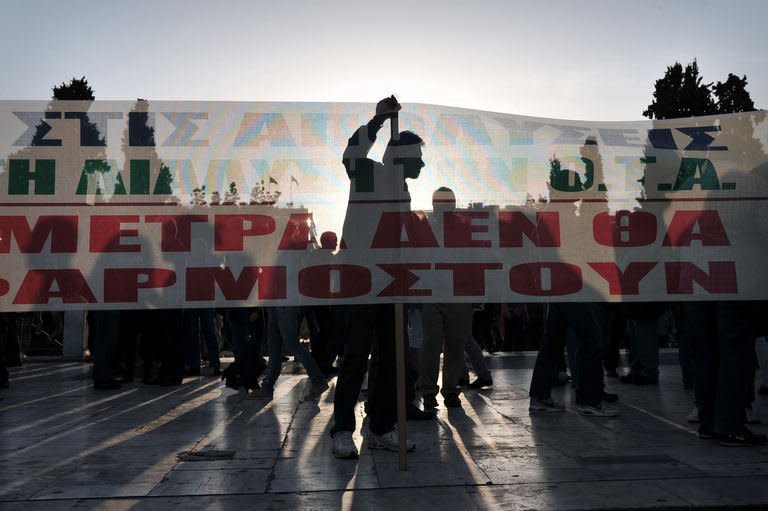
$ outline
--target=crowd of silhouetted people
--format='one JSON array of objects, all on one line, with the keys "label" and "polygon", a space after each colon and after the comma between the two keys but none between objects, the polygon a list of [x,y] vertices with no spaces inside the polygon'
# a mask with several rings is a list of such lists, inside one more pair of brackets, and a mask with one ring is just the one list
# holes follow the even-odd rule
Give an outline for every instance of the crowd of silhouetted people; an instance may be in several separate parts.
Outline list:
[{"label": "crowd of silhouetted people", "polygon": [[[553,387],[572,384],[576,412],[588,417],[614,417],[619,409],[610,405],[620,397],[605,390],[605,379],[615,379],[626,385],[659,385],[659,348],[678,347],[681,381],[672,383],[694,391],[689,422],[698,423],[701,439],[718,439],[722,445],[762,445],[766,437],[747,428],[756,421],[751,409],[757,393],[768,394],[766,371],[757,372],[759,365],[768,363],[768,343],[755,328],[759,321],[740,329],[733,323],[718,324],[756,312],[759,304],[706,302],[667,304],[609,304],[597,302],[537,304],[422,304],[405,306],[406,378],[407,414],[408,420],[431,420],[438,406],[461,407],[461,393],[494,386],[488,357],[495,351],[529,350],[541,340],[530,386],[530,414],[561,412],[566,407],[552,398]],[[340,375],[345,355],[364,359],[361,379],[372,365],[366,411],[395,399],[395,382],[382,374],[381,349],[373,350],[369,360],[369,347],[347,346],[356,335],[376,335],[383,329],[392,340],[393,306],[362,316],[374,327],[363,334],[350,331],[350,315],[361,315],[360,306],[306,306],[262,308],[95,311],[87,312],[87,351],[93,362],[93,387],[100,390],[116,389],[137,378],[147,385],[179,386],[188,377],[220,378],[227,387],[238,389],[254,399],[271,400],[283,364],[292,356],[307,372],[309,379],[305,399],[318,399],[329,387],[327,381]],[[9,386],[7,366],[21,365],[32,336],[58,338],[63,330],[61,314],[7,313],[0,315],[2,346],[2,387]],[[357,449],[338,440],[333,447],[338,458],[356,457]],[[335,400],[348,399],[353,409],[361,395],[340,396],[337,388]],[[230,352],[234,360],[222,368],[222,352]],[[734,338],[740,331],[744,337],[742,346]],[[395,440],[381,447],[396,450]],[[621,348],[626,348],[626,361],[621,361]],[[383,377],[386,386],[374,382]]]}]

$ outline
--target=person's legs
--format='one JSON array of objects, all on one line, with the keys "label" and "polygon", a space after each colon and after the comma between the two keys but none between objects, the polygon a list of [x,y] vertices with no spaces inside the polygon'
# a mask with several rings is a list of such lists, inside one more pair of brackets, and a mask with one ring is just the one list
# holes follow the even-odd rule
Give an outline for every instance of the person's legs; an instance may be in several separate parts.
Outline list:
[{"label": "person's legs", "polygon": [[[240,384],[248,390],[259,389],[258,379],[264,370],[266,365],[262,356],[262,349],[263,335],[253,335],[252,332],[259,333],[259,329],[252,329],[251,320],[252,308],[238,308],[230,310],[228,317],[230,324],[231,336],[237,339],[237,343],[241,346],[241,361],[237,361],[238,368],[241,380]],[[215,313],[212,317],[215,326]]]},{"label": "person's legs", "polygon": [[354,409],[357,404],[363,380],[368,369],[368,361],[372,344],[374,313],[373,306],[367,305],[338,306],[343,314],[345,326],[345,336],[344,353],[338,375],[334,398],[334,425],[331,431],[332,435],[339,431],[355,431],[356,425]]},{"label": "person's legs", "polygon": [[605,315],[605,342],[603,360],[603,367],[606,374],[614,378],[618,375],[617,370],[621,363],[620,348],[624,324],[623,318],[618,317],[616,308],[607,304],[608,309]]},{"label": "person's legs", "polygon": [[301,315],[301,307],[280,307],[276,308],[277,322],[283,342],[285,347],[292,352],[296,360],[300,362],[307,372],[314,386],[322,386],[326,384],[326,379],[316,362],[305,345],[300,342],[299,335],[299,323]]},{"label": "person's legs", "polygon": [[571,333],[567,335],[569,351],[574,350],[577,358],[576,384],[575,395],[577,405],[583,405],[597,407],[602,405],[603,381],[603,370],[602,366],[603,354],[603,338],[605,330],[604,317],[601,303],[569,303],[564,305],[566,309],[566,320]]},{"label": "person's legs", "polygon": [[527,314],[525,304],[513,303],[502,305],[503,327],[503,345],[502,347],[504,351],[519,351],[523,350],[525,335]]},{"label": "person's legs", "polygon": [[139,330],[139,311],[133,310],[124,310],[120,312],[120,322],[118,346],[118,355],[117,357],[120,362],[119,375],[124,381],[132,381],[134,376]]},{"label": "person's legs", "polygon": [[718,384],[719,351],[717,347],[717,327],[715,317],[715,304],[708,302],[683,302],[682,307],[684,329],[691,342],[695,359],[695,399],[699,412],[700,427],[702,431],[713,432],[715,427],[715,405],[716,391]]},{"label": "person's legs", "polygon": [[746,420],[745,411],[748,401],[748,385],[755,380],[749,381],[752,374],[749,367],[753,363],[754,343],[750,321],[750,304],[746,302],[716,302],[717,342],[720,354],[720,363],[718,371],[718,384],[715,401],[715,430],[722,435],[739,433],[743,430]]},{"label": "person's legs", "polygon": [[7,388],[9,385],[9,375],[6,364],[6,350],[7,340],[9,333],[9,327],[8,322],[9,314],[5,313],[0,313],[0,388]]},{"label": "person's legs", "polygon": [[459,379],[462,375],[464,364],[464,349],[468,338],[471,338],[471,328],[472,308],[471,304],[455,303],[457,304],[438,304],[444,326],[444,349],[442,391],[443,397],[450,394],[459,395]]},{"label": "person's legs", "polygon": [[182,324],[182,309],[167,309],[165,310],[155,310],[151,311],[153,331],[157,332],[156,342],[161,346],[159,354],[161,366],[160,371],[160,384],[175,385],[182,383],[184,368],[184,356],[182,342],[183,331]]},{"label": "person's legs", "polygon": [[119,324],[120,312],[117,310],[109,310],[105,311],[92,311],[94,329],[93,378],[95,385],[105,384],[113,381],[113,365],[116,347],[118,342],[119,332]]},{"label": "person's legs", "polygon": [[250,337],[248,320],[250,313],[249,309],[239,308],[233,308],[226,311],[224,318],[223,332],[231,345],[235,356],[235,362],[239,375],[239,384],[247,388],[253,388],[255,376],[255,371],[250,354],[249,339]]},{"label": "person's legs", "polygon": [[562,341],[566,334],[567,325],[564,313],[565,304],[553,303],[548,305],[545,320],[544,332],[541,345],[538,352],[533,372],[529,392],[529,396],[534,399],[541,400],[546,400],[550,399],[554,379],[557,373],[558,350],[562,353],[563,348]]},{"label": "person's legs", "polygon": [[568,343],[568,337],[574,335],[572,329],[566,328],[565,333],[560,341],[562,345],[559,349],[566,353],[567,365],[569,367],[571,378],[571,383],[574,389],[577,385],[579,380],[578,376],[579,368],[578,348],[574,342]]},{"label": "person's legs", "polygon": [[764,336],[758,338],[756,344],[756,353],[758,361],[759,371],[758,383],[759,387],[759,392],[762,394],[768,392],[768,339]]},{"label": "person's legs", "polygon": [[330,331],[330,337],[328,345],[329,359],[331,366],[337,358],[343,355],[346,340],[344,334],[346,327],[345,321],[346,315],[344,311],[344,306],[333,305],[329,307],[331,320]]},{"label": "person's legs", "polygon": [[423,326],[424,337],[421,352],[421,359],[418,388],[422,396],[436,396],[439,390],[437,383],[440,365],[440,354],[443,350],[444,338],[444,329],[441,315],[438,309],[438,304],[424,304],[422,308]]},{"label": "person's legs", "polygon": [[678,336],[679,340],[678,355],[678,359],[681,370],[684,388],[691,389],[695,387],[696,368],[695,343],[695,332],[698,330],[695,318],[690,317],[690,312],[687,308],[688,304],[684,302],[680,304],[677,310],[679,321],[679,331]]},{"label": "person's legs", "polygon": [[422,305],[409,305],[406,307],[407,327],[407,345],[406,356],[408,401],[412,403],[416,398],[416,394],[419,376],[421,357],[421,353],[424,339],[423,318]]},{"label": "person's legs", "polygon": [[265,376],[262,381],[262,386],[268,390],[272,390],[281,372],[282,366],[283,342],[284,344],[283,332],[281,328],[281,322],[287,323],[284,312],[282,307],[274,307],[269,309],[267,321],[268,321],[268,353],[269,357]]},{"label": "person's legs", "polygon": [[331,357],[331,338],[332,318],[329,306],[313,306],[304,308],[311,310],[307,315],[307,319],[310,329],[311,355],[317,365],[324,373],[330,369],[333,361]]},{"label": "person's legs", "polygon": [[220,355],[219,342],[216,333],[215,310],[210,308],[206,309],[201,309],[197,311],[199,316],[200,328],[205,342],[208,355],[208,364],[215,372],[219,371],[221,366],[220,359]]},{"label": "person's legs", "polygon": [[[8,316],[8,334],[6,342],[6,365],[10,367],[22,366],[21,339],[21,332],[22,328],[20,328],[25,313],[6,313]],[[95,316],[91,313],[87,315],[89,323],[89,332],[95,332],[94,320]],[[89,337],[89,349],[93,357],[95,340],[93,333]]]},{"label": "person's legs", "polygon": [[473,322],[472,330],[473,336],[480,345],[483,348],[490,353],[495,352],[494,340],[491,331],[491,315],[489,310],[492,306],[489,304],[482,304],[479,309],[473,309]]},{"label": "person's legs", "polygon": [[632,353],[633,353],[630,369],[630,374],[639,382],[644,381],[648,383],[653,383],[658,382],[659,370],[658,340],[657,333],[657,318],[651,319],[637,319],[628,321],[628,328]]},{"label": "person's legs", "polygon": [[482,349],[475,339],[472,336],[470,331],[470,334],[466,341],[464,349],[469,358],[473,370],[476,374],[478,378],[491,379],[491,373],[483,355]]},{"label": "person's legs", "polygon": [[375,338],[373,350],[372,364],[375,368],[375,377],[369,380],[369,386],[374,386],[369,396],[369,414],[370,418],[369,429],[375,435],[382,435],[393,430],[397,419],[396,378],[396,350],[394,305],[375,305]]},{"label": "person's legs", "polygon": [[159,374],[160,348],[155,340],[155,335],[152,330],[151,319],[152,310],[144,309],[134,311],[135,315],[134,317],[138,327],[140,343],[140,350],[142,358],[143,370],[142,379],[145,384],[159,384]]},{"label": "person's legs", "polygon": [[200,346],[199,342],[200,334],[199,318],[198,311],[194,309],[184,309],[182,313],[184,329],[183,343],[184,361],[185,367],[192,373],[200,371]]}]

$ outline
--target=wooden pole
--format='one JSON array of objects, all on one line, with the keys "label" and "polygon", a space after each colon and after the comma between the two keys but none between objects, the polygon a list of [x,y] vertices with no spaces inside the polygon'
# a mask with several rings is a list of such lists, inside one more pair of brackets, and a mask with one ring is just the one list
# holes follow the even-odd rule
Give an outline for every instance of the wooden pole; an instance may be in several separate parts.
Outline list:
[{"label": "wooden pole", "polygon": [[[407,439],[406,416],[406,401],[405,336],[405,328],[404,305],[401,303],[395,303],[395,323],[396,361],[397,413],[398,435],[399,443],[398,448],[399,470],[403,471],[407,470]],[[398,114],[394,113],[390,120],[391,136],[391,140],[399,140],[399,123]]]},{"label": "wooden pole", "polygon": [[399,470],[403,471],[407,469],[407,452],[406,407],[405,342],[405,331],[404,305],[396,302],[395,307],[396,350],[397,406],[398,434],[399,444],[398,448]]},{"label": "wooden pole", "polygon": [[398,115],[396,112],[390,120],[391,134],[391,140],[399,140],[399,122]]}]

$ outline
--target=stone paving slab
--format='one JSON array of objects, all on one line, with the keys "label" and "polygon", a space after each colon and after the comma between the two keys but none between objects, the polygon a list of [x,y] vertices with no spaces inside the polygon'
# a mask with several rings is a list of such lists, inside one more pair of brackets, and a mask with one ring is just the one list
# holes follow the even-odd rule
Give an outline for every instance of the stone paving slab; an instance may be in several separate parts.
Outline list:
[{"label": "stone paving slab", "polygon": [[[696,438],[694,426],[685,422],[693,400],[692,392],[683,389],[673,353],[663,354],[660,386],[634,387],[607,380],[609,389],[620,393],[618,418],[584,418],[575,413],[570,387],[557,388],[555,396],[568,404],[564,414],[529,416],[527,390],[534,358],[531,354],[496,354],[490,359],[496,385],[491,389],[464,392],[461,410],[440,408],[436,421],[408,422],[408,435],[418,446],[408,457],[408,471],[399,470],[396,453],[370,450],[359,430],[354,437],[361,453],[359,460],[336,460],[332,455],[331,428],[334,386],[317,402],[300,400],[307,390],[307,376],[286,372],[280,377],[273,402],[254,401],[208,377],[188,378],[181,387],[149,387],[133,382],[116,391],[94,391],[89,384],[89,364],[71,362],[32,362],[11,370],[11,388],[0,393],[0,509],[7,510],[281,509],[559,509],[613,509],[768,508],[768,448],[727,448]],[[228,454],[191,461],[178,455],[190,451]],[[756,403],[757,418],[768,419],[768,398],[760,395]],[[358,409],[359,424],[365,422],[361,405]]]}]

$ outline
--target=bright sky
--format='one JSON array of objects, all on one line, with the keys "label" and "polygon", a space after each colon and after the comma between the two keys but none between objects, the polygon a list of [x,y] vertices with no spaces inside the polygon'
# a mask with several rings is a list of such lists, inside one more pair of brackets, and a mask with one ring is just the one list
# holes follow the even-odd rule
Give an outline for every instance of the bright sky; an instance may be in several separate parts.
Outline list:
[{"label": "bright sky", "polygon": [[429,1],[417,0],[382,2],[327,0],[322,1],[180,0],[147,1],[59,0],[3,0],[0,6],[0,99],[49,99],[52,86],[74,77],[86,76],[99,99],[135,99],[270,101],[374,101],[394,92],[403,103],[420,102],[555,118],[597,120],[638,120],[650,101],[654,83],[675,60],[685,64],[696,58],[705,81],[726,80],[728,72],[748,76],[748,88],[758,108],[768,108],[768,3],[763,0],[543,1]]}]

